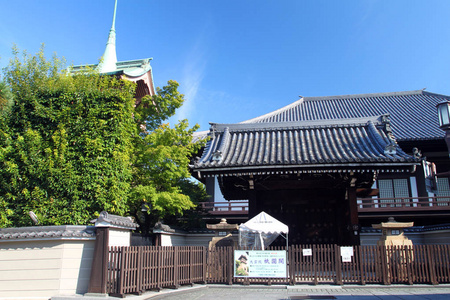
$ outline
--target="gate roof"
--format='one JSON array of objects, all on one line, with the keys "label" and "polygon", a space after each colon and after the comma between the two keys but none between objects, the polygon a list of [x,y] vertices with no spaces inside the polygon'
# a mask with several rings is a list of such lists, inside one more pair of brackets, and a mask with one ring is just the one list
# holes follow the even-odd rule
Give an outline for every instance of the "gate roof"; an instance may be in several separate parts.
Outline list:
[{"label": "gate roof", "polygon": [[419,158],[407,154],[397,145],[391,130],[388,115],[351,119],[326,120],[294,122],[256,123],[224,124],[211,124],[210,137],[202,156],[192,167],[194,172],[206,172],[210,173],[249,170],[256,171],[269,168],[297,168],[295,169],[325,167],[331,169],[346,167],[361,167],[382,168],[387,166],[392,167],[409,167],[419,163]]}]

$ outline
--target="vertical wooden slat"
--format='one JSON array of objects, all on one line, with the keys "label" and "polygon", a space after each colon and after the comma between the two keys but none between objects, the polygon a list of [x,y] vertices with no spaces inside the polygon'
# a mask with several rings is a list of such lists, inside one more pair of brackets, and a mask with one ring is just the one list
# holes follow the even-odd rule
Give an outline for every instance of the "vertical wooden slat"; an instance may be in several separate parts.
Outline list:
[{"label": "vertical wooden slat", "polygon": [[342,273],[342,268],[340,254],[340,249],[338,245],[334,245],[335,261],[336,279],[336,284],[341,285],[343,284]]},{"label": "vertical wooden slat", "polygon": [[432,250],[432,245],[428,245],[427,250],[428,258],[428,262],[429,268],[428,266],[430,276],[430,280],[433,285],[437,285],[438,284],[436,275],[435,262],[434,252]]},{"label": "vertical wooden slat", "polygon": [[367,270],[365,267],[365,256],[362,252],[361,246],[354,246],[354,252],[356,253],[358,260],[355,259],[355,263],[356,261],[359,265],[359,268],[357,268],[359,272],[359,276],[360,278],[359,280],[362,285],[366,285],[365,272]]},{"label": "vertical wooden slat", "polygon": [[318,284],[319,280],[319,279],[322,275],[323,267],[323,245],[318,245],[316,249],[317,249],[317,255],[316,260],[317,270],[315,284]]},{"label": "vertical wooden slat", "polygon": [[228,280],[228,284],[231,285],[233,284],[233,276],[234,266],[233,268],[234,260],[233,262],[234,248],[232,247],[226,247],[226,250],[227,248],[229,254],[228,255],[227,265],[228,267],[228,276],[229,276]]},{"label": "vertical wooden slat", "polygon": [[421,254],[420,269],[419,269],[421,277],[423,282],[431,282],[430,273],[429,275],[427,263],[428,262],[427,251],[426,247],[423,245],[419,245],[420,252]]},{"label": "vertical wooden slat", "polygon": [[449,264],[450,256],[450,246],[448,245],[438,245],[437,250],[437,252],[440,258],[440,262],[439,267],[440,267],[442,276],[439,282],[444,283],[448,283],[450,278],[450,262]]},{"label": "vertical wooden slat", "polygon": [[206,284],[207,282],[207,248],[205,247],[203,247],[202,255],[203,269],[202,267],[203,275],[203,283]]},{"label": "vertical wooden slat", "polygon": [[390,269],[392,274],[392,283],[399,283],[399,273],[400,267],[398,263],[397,256],[397,251],[398,253],[397,246],[391,246],[390,249],[391,250],[389,256]]},{"label": "vertical wooden slat", "polygon": [[117,293],[120,295],[124,294],[123,293],[123,288],[125,279],[125,262],[127,258],[126,257],[126,251],[124,247],[120,247],[119,249],[119,253],[121,257],[120,266],[120,268],[118,280],[118,284]]},{"label": "vertical wooden slat", "polygon": [[412,272],[413,262],[413,247],[411,246],[407,246],[406,260],[407,274],[408,280],[408,284],[412,285],[414,281],[413,270]]},{"label": "vertical wooden slat", "polygon": [[450,282],[450,245],[444,245],[440,247],[442,247],[442,251],[440,254],[442,255],[443,261],[444,261],[443,266],[445,266],[443,270],[445,272],[445,276],[444,281],[446,283]]},{"label": "vertical wooden slat", "polygon": [[383,279],[383,283],[386,285],[390,285],[390,277],[387,260],[387,256],[388,248],[384,246],[378,246],[378,250],[380,255],[381,268]]},{"label": "vertical wooden slat", "polygon": [[355,248],[353,245],[353,249],[354,257],[351,258],[351,262],[349,263],[351,266],[351,273],[352,275],[350,280],[354,282],[358,282],[361,280],[358,280],[358,270],[357,265],[358,259],[357,254],[355,250]]},{"label": "vertical wooden slat", "polygon": [[174,247],[173,250],[173,263],[172,267],[173,273],[173,285],[175,289],[179,288],[179,283],[178,285],[180,275],[179,264],[179,256],[180,254],[179,247]]},{"label": "vertical wooden slat", "polygon": [[157,262],[156,260],[157,269],[156,267],[157,273],[157,278],[156,287],[159,291],[162,287],[162,279],[163,275],[162,264],[163,255],[162,248],[161,246],[158,246],[157,250],[159,250],[155,253],[156,255]]},{"label": "vertical wooden slat", "polygon": [[313,245],[313,261],[314,275],[313,273],[314,278],[313,281],[314,285],[317,285],[318,283],[318,264],[318,252],[317,245]]},{"label": "vertical wooden slat", "polygon": [[292,245],[288,247],[288,253],[289,261],[288,259],[289,269],[289,283],[290,285],[294,285],[295,283],[295,249],[293,245]]},{"label": "vertical wooden slat", "polygon": [[442,269],[443,263],[439,254],[439,245],[433,245],[432,250],[434,254],[435,259],[435,263],[436,277],[437,282],[442,282],[443,275],[442,273]]},{"label": "vertical wooden slat", "polygon": [[422,255],[420,250],[421,248],[417,246],[414,246],[413,249],[414,249],[414,253],[413,270],[413,281],[417,283],[418,282],[422,282],[421,274],[420,271],[421,257]]}]

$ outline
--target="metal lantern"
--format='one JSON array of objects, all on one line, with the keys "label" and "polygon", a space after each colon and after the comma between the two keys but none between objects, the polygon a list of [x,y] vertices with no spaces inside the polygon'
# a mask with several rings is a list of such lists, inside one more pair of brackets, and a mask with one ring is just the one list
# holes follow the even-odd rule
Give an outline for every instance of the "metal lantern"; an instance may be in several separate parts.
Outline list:
[{"label": "metal lantern", "polygon": [[449,128],[450,126],[450,101],[443,101],[439,103],[438,102],[437,107],[439,119],[439,125],[441,129],[445,130]]},{"label": "metal lantern", "polygon": [[443,101],[439,103],[438,102],[437,106],[439,121],[439,125],[441,129],[445,131],[445,135],[444,139],[447,145],[447,147],[449,151],[449,158],[450,156],[450,101]]}]

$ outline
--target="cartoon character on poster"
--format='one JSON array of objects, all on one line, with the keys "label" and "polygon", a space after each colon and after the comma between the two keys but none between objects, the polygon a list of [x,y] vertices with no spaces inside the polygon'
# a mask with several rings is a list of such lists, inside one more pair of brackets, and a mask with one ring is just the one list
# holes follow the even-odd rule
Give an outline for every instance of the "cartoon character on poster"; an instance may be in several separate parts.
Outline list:
[{"label": "cartoon character on poster", "polygon": [[239,257],[235,260],[235,275],[238,276],[249,276],[248,256],[248,252],[244,252],[240,253],[241,254],[235,257]]}]

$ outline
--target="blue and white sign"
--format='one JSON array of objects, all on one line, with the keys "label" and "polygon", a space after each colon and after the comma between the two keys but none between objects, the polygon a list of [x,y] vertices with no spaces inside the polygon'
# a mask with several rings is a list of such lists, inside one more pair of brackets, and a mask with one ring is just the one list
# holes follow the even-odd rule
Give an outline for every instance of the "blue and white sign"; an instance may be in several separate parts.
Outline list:
[{"label": "blue and white sign", "polygon": [[275,278],[286,278],[286,268],[287,264],[286,257],[286,251],[272,251],[268,250],[264,251],[238,250],[235,250],[234,255],[234,277]]}]

